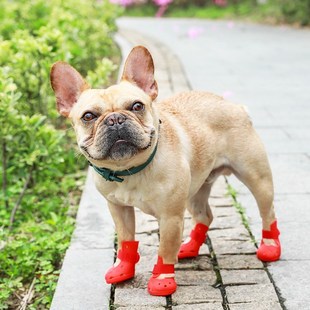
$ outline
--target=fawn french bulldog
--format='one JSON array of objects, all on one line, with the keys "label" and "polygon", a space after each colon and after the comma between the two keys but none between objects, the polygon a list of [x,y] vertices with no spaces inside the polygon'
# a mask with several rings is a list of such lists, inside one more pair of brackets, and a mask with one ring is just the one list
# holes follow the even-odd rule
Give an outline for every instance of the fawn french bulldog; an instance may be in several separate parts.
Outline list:
[{"label": "fawn french bulldog", "polygon": [[[105,277],[108,283],[117,283],[132,278],[135,272],[135,265],[139,260],[138,243],[135,239],[135,223],[134,206],[158,219],[160,230],[160,241],[158,253],[158,259],[148,284],[149,294],[161,296],[172,294],[177,287],[174,277],[174,265],[178,259],[197,256],[212,220],[212,214],[208,203],[208,199],[212,185],[219,175],[232,173],[246,185],[255,197],[262,220],[262,240],[256,256],[263,261],[274,261],[280,258],[281,248],[273,204],[274,195],[271,171],[263,144],[253,128],[250,118],[243,107],[229,102],[218,96],[205,92],[185,92],[160,102],[156,102],[158,88],[154,76],[154,64],[148,49],[138,45],[131,52],[127,59],[120,83],[105,89],[91,89],[76,70],[64,62],[58,62],[53,65],[51,72],[51,83],[57,99],[57,107],[60,114],[71,119],[75,130],[79,149],[93,167],[95,184],[100,193],[107,199],[109,208],[116,226],[119,248],[116,262],[108,271]],[[195,225],[187,241],[181,245],[184,213],[186,207],[192,215]]]}]

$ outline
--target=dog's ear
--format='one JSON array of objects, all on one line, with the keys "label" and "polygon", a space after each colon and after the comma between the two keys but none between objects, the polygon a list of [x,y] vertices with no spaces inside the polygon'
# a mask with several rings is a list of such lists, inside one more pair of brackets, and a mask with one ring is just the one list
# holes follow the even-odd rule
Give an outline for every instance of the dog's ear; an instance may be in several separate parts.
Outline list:
[{"label": "dog's ear", "polygon": [[122,77],[122,79],[130,82],[136,85],[140,88],[151,97],[152,101],[156,98],[158,94],[158,89],[157,84],[154,78],[154,65],[152,57],[149,51],[145,47],[141,46],[137,46],[132,49],[126,61]]},{"label": "dog's ear", "polygon": [[59,61],[54,64],[51,69],[50,78],[52,87],[55,93],[57,104],[57,108],[59,113],[67,118],[73,106],[77,101],[82,92],[88,88],[89,86],[80,74],[72,67],[68,64],[64,62]]}]

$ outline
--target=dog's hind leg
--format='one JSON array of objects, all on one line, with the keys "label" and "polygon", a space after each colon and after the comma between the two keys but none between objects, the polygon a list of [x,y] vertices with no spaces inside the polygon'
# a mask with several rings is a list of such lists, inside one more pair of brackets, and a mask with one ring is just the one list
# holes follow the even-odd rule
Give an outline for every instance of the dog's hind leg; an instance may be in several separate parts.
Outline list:
[{"label": "dog's hind leg", "polygon": [[257,134],[254,132],[250,139],[247,139],[248,143],[243,145],[243,149],[251,150],[246,152],[233,152],[238,154],[231,162],[231,166],[234,174],[246,185],[253,195],[259,208],[261,219],[262,217],[262,240],[259,248],[257,252],[257,257],[263,261],[275,261],[279,259],[281,254],[281,247],[279,239],[279,235],[280,233],[277,227],[277,223],[273,204],[274,198],[274,193],[272,175],[271,171],[265,150]]},{"label": "dog's hind leg", "polygon": [[198,256],[200,247],[205,241],[207,232],[210,225],[213,219],[213,216],[209,204],[208,199],[211,191],[212,183],[207,180],[202,186],[196,194],[192,198],[188,206],[188,210],[192,215],[195,226],[191,232],[189,237],[182,244],[178,254],[179,259],[185,258],[194,257]]}]

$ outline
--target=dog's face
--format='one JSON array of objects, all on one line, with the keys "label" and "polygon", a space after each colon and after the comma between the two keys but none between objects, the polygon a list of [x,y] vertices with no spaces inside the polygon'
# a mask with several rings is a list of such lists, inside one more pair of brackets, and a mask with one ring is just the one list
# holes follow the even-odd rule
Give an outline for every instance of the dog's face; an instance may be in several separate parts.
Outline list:
[{"label": "dog's face", "polygon": [[139,157],[145,158],[156,140],[159,119],[152,108],[152,102],[157,96],[157,85],[154,79],[154,68],[152,59],[148,51],[143,47],[136,47],[131,52],[126,62],[121,82],[106,89],[91,89],[86,83],[78,72],[66,63],[60,62],[53,65],[51,73],[51,83],[56,95],[58,112],[71,119],[76,132],[78,144],[81,151],[94,165],[106,167],[112,165],[121,166],[129,160],[139,161]]}]

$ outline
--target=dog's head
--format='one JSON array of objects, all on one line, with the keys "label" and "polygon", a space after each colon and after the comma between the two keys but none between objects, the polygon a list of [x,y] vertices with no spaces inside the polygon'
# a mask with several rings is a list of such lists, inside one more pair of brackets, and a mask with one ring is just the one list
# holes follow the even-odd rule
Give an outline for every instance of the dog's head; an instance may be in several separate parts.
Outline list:
[{"label": "dog's head", "polygon": [[51,69],[51,83],[57,99],[57,108],[60,114],[71,119],[76,132],[78,145],[81,151],[91,163],[97,166],[113,169],[117,167],[126,169],[141,163],[150,155],[156,144],[159,119],[151,104],[157,96],[157,84],[154,78],[154,66],[152,58],[148,50],[141,46],[137,46],[131,52],[126,61],[121,82],[106,89],[91,89],[78,72],[65,62],[56,62]]}]

